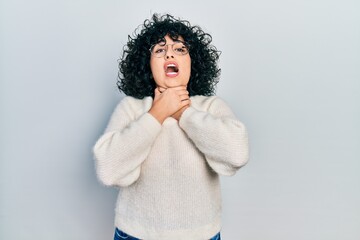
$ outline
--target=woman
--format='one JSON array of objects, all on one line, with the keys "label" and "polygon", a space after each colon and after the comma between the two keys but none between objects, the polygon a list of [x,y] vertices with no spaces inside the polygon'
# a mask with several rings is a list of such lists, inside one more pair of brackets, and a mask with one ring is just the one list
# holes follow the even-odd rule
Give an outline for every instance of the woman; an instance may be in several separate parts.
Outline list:
[{"label": "woman", "polygon": [[104,133],[94,146],[98,178],[106,185],[120,187],[116,208],[115,227],[115,239],[176,240],[195,240],[220,239],[221,221],[221,195],[219,175],[231,176],[248,161],[248,142],[246,128],[234,115],[224,101],[215,96],[215,88],[220,72],[217,63],[219,52],[211,44],[211,35],[204,33],[199,26],[191,26],[189,22],[177,19],[169,15],[159,16],[155,14],[151,19],[144,22],[140,32],[130,38],[119,65],[119,89],[127,95],[117,106]]}]

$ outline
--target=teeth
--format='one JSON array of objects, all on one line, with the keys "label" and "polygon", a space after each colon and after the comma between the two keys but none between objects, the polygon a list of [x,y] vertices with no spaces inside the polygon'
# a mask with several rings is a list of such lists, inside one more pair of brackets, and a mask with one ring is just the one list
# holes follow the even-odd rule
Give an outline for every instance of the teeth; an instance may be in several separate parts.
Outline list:
[{"label": "teeth", "polygon": [[165,65],[165,70],[166,74],[170,75],[174,75],[178,74],[179,69],[178,68],[177,64],[175,63],[167,63],[169,64]]},{"label": "teeth", "polygon": [[166,66],[166,72],[170,71],[173,72],[178,72],[178,68],[176,64],[170,63],[167,65]]}]

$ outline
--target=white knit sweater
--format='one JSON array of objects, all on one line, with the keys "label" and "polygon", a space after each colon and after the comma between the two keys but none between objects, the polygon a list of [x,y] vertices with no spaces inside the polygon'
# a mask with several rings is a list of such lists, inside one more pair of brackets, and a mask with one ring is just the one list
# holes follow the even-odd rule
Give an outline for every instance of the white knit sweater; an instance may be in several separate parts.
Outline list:
[{"label": "white knit sweater", "polygon": [[125,232],[140,239],[151,240],[202,240],[209,239],[221,230],[221,194],[218,174],[231,176],[248,161],[248,139],[246,130],[243,124],[235,118],[232,112],[222,99],[217,97],[193,96],[191,100],[191,106],[184,111],[179,122],[171,117],[166,119],[161,125],[148,111],[152,105],[152,97],[147,97],[141,100],[130,97],[125,97],[116,108],[104,133],[94,146],[94,153],[96,161],[98,178],[106,185],[120,187],[116,209],[115,225]]}]

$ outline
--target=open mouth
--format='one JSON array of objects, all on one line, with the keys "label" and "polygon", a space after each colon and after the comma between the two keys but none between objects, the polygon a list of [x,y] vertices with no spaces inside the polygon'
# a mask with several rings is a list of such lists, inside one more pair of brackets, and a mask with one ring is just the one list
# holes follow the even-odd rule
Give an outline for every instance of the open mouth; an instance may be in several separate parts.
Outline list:
[{"label": "open mouth", "polygon": [[177,63],[173,62],[169,62],[171,63],[166,63],[164,67],[165,67],[165,73],[166,75],[171,77],[173,76],[177,76],[179,71],[179,69]]}]

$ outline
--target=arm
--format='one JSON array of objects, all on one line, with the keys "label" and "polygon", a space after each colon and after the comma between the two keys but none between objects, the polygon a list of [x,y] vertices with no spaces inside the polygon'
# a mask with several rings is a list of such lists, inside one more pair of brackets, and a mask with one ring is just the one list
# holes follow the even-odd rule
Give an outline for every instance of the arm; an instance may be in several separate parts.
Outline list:
[{"label": "arm", "polygon": [[139,116],[136,116],[135,111],[139,110],[130,103],[129,98],[125,98],[117,107],[112,116],[105,132],[96,143],[93,149],[94,155],[96,160],[97,172],[99,179],[106,185],[128,186],[137,180],[140,175],[141,165],[150,152],[151,146],[161,129],[161,126],[156,119],[146,112]]},{"label": "arm", "polygon": [[209,104],[207,111],[200,111],[191,106],[185,110],[180,119],[180,125],[199,150],[204,154],[208,163],[213,170],[219,174],[230,176],[235,174],[238,169],[247,163],[249,155],[248,142],[248,135],[245,127],[240,121],[236,119],[229,107],[220,98],[214,97]]},{"label": "arm", "polygon": [[182,113],[190,104],[189,92],[186,90],[186,86],[177,86],[179,87],[167,88],[167,89],[160,87],[155,88],[154,93],[154,99],[153,104],[149,112],[156,119],[162,124],[166,118],[171,116],[178,121]]}]

